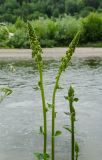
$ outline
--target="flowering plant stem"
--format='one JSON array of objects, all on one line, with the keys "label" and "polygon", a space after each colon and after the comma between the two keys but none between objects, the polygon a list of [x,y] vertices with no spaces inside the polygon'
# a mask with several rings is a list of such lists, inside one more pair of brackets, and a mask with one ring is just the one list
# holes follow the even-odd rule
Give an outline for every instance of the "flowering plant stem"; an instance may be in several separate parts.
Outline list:
[{"label": "flowering plant stem", "polygon": [[65,71],[65,70],[68,66],[74,52],[80,36],[80,32],[78,32],[75,36],[71,43],[70,44],[68,50],[66,51],[66,55],[63,57],[62,58],[58,73],[56,77],[56,80],[53,92],[52,101],[52,139],[51,137],[52,145],[52,160],[56,159],[55,158],[55,116],[56,118],[55,113],[56,113],[55,110],[55,100],[57,89],[59,89],[59,82],[62,72]]},{"label": "flowering plant stem", "polygon": [[47,150],[47,116],[46,114],[47,110],[46,105],[45,94],[44,90],[43,75],[43,70],[42,72],[43,68],[42,53],[43,53],[41,47],[37,38],[34,30],[30,23],[28,21],[28,29],[30,41],[30,45],[32,50],[32,59],[33,57],[38,66],[39,73],[40,79],[38,83],[41,93],[42,100],[43,116],[43,129],[41,126],[40,129],[41,135],[42,133],[44,137],[43,150],[43,154],[39,153],[37,153],[37,157],[39,160],[38,156],[39,158],[40,154],[43,158],[44,160],[48,159],[46,158],[47,156],[47,152],[46,154]]},{"label": "flowering plant stem", "polygon": [[74,106],[74,102],[77,102],[78,100],[79,99],[74,96],[74,89],[71,85],[68,91],[68,96],[64,98],[67,99],[69,101],[69,105],[70,113],[66,112],[64,113],[69,116],[70,116],[70,121],[71,125],[70,128],[66,126],[68,126],[67,124],[64,128],[71,133],[71,160],[78,160],[79,152],[79,146],[77,142],[75,140],[75,125],[74,127],[76,119],[76,114]]}]

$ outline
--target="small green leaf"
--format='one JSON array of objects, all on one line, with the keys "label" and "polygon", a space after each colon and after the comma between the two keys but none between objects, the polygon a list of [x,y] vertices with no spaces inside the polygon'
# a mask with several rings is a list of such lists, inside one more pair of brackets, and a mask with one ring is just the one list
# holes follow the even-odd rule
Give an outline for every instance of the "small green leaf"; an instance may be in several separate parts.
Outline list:
[{"label": "small green leaf", "polygon": [[58,136],[62,134],[62,132],[58,130],[57,130],[55,134],[55,136]]},{"label": "small green leaf", "polygon": [[38,160],[44,160],[44,157],[42,153],[34,153],[34,154]]},{"label": "small green leaf", "polygon": [[74,90],[72,86],[70,86],[68,93],[69,98],[70,97],[73,97],[74,95]]},{"label": "small green leaf", "polygon": [[40,126],[40,134],[44,134],[43,128],[44,127]]},{"label": "small green leaf", "polygon": [[8,65],[10,71],[13,72],[15,72],[16,71],[14,66],[11,64]]},{"label": "small green leaf", "polygon": [[49,109],[52,109],[52,104],[48,103],[47,104]]},{"label": "small green leaf", "polygon": [[79,153],[79,146],[77,142],[75,142],[75,152],[78,153]]},{"label": "small green leaf", "polygon": [[69,116],[72,115],[68,112],[64,112],[64,113]]},{"label": "small green leaf", "polygon": [[55,118],[56,118],[57,112],[54,113]]},{"label": "small green leaf", "polygon": [[37,160],[49,160],[50,157],[49,154],[38,153],[34,153],[35,157],[36,155]]},{"label": "small green leaf", "polygon": [[65,99],[68,100],[68,96],[64,96]]},{"label": "small green leaf", "polygon": [[41,86],[41,82],[39,80],[38,85],[40,88]]},{"label": "small green leaf", "polygon": [[71,116],[75,117],[76,113],[75,115],[75,109],[73,105],[71,108]]},{"label": "small green leaf", "polygon": [[57,89],[63,89],[61,86],[57,85]]},{"label": "small green leaf", "polygon": [[37,91],[38,89],[39,91],[39,87],[37,86],[32,88]]},{"label": "small green leaf", "polygon": [[0,91],[5,93],[6,96],[10,95],[12,93],[12,89],[11,89],[8,87],[4,88],[0,88]]},{"label": "small green leaf", "polygon": [[46,112],[50,111],[48,110],[50,109],[46,107],[45,110],[46,108]]},{"label": "small green leaf", "polygon": [[45,155],[44,153],[44,158],[45,160],[49,160],[50,159],[50,155],[46,153]]},{"label": "small green leaf", "polygon": [[41,53],[40,55],[38,52],[37,57],[38,61],[42,61]]},{"label": "small green leaf", "polygon": [[72,97],[66,96],[64,96],[65,99],[69,101],[73,98]]},{"label": "small green leaf", "polygon": [[78,98],[74,98],[74,101],[77,102],[80,100]]},{"label": "small green leaf", "polygon": [[52,110],[52,105],[48,103],[47,102],[46,112],[50,110],[51,108]]},{"label": "small green leaf", "polygon": [[0,96],[0,103],[4,100],[5,96]]},{"label": "small green leaf", "polygon": [[72,130],[68,127],[64,126],[64,130],[65,129],[71,133],[72,133]]},{"label": "small green leaf", "polygon": [[69,127],[69,125],[64,125],[64,127]]}]

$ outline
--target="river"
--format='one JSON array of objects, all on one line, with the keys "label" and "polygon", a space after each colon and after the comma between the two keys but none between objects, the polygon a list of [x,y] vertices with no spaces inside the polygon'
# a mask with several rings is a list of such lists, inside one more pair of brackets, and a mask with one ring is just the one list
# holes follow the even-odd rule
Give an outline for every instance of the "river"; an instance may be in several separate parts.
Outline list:
[{"label": "river", "polygon": [[[0,160],[35,160],[34,155],[35,152],[42,152],[43,141],[43,137],[39,133],[39,128],[42,124],[42,111],[40,91],[38,90],[37,85],[39,78],[39,76],[36,64],[34,64],[32,60],[22,60],[2,59],[0,62],[0,86],[9,86],[13,89],[13,93],[3,101],[0,105]],[[57,114],[56,123],[56,130],[61,130],[63,135],[56,137],[56,160],[65,160],[70,159],[70,133],[63,129],[63,125],[70,124],[68,117],[64,114],[68,109],[68,103],[64,98],[67,94],[68,89],[70,84],[74,85],[76,96],[79,100],[75,105],[77,118],[76,125],[76,138],[79,144],[80,148],[80,153],[79,160],[101,160],[102,154],[102,57],[94,57],[74,57],[71,62],[69,68],[63,73],[60,82],[60,86],[63,88],[58,91],[56,98],[56,110]],[[55,77],[60,63],[58,58],[57,60],[52,59],[48,59],[44,61],[44,75],[45,91],[47,102],[51,104],[51,99],[53,87],[55,82]],[[47,117],[48,125],[48,153],[51,149],[50,145],[51,135],[51,110],[50,110]],[[16,71],[11,72],[10,66],[14,67]]]}]

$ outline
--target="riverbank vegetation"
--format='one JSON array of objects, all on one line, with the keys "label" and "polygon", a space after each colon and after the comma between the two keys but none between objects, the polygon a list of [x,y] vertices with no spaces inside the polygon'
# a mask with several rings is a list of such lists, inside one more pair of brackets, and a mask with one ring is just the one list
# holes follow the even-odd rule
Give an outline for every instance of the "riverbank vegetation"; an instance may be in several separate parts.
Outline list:
[{"label": "riverbank vegetation", "polygon": [[[83,38],[79,41],[79,46],[85,46],[102,47],[102,1],[100,0],[58,0],[60,1],[54,0],[1,0],[0,3],[0,24],[2,24],[2,26],[0,26],[0,48],[30,48],[30,45],[28,39],[26,21],[30,21],[32,25],[33,25],[39,40],[42,47],[59,47],[67,46],[71,41],[78,30],[83,27]],[[4,30],[4,25],[8,26],[7,27],[6,30]],[[9,32],[9,36],[8,34],[7,29],[8,28]]]},{"label": "riverbank vegetation", "polygon": [[[53,18],[49,19],[49,18],[40,17],[39,19],[33,20],[31,22],[32,26],[33,25],[39,40],[42,47],[56,47],[60,46],[61,47],[66,46],[70,43],[74,36],[77,31],[83,28],[83,35],[79,43],[79,46],[89,46],[87,47],[93,46],[98,47],[102,47],[102,14],[100,13],[95,13],[97,12],[93,13],[90,13],[87,17],[83,18],[76,18],[71,16],[65,15],[63,17],[57,18]],[[6,25],[9,31],[9,36],[6,28],[6,31],[4,26],[2,25],[0,28],[0,48],[28,48],[30,47],[28,38],[26,22],[24,22],[19,16],[14,24],[10,23],[6,23]]]},{"label": "riverbank vegetation", "polygon": [[100,0],[0,0],[0,22],[9,22],[14,24],[16,21],[18,17],[19,17],[25,21],[29,20],[31,21],[39,18],[40,17],[49,18],[53,17],[54,18],[63,17],[64,13],[65,14],[77,17],[85,17],[90,14],[89,13],[93,11],[102,12],[102,1]]}]

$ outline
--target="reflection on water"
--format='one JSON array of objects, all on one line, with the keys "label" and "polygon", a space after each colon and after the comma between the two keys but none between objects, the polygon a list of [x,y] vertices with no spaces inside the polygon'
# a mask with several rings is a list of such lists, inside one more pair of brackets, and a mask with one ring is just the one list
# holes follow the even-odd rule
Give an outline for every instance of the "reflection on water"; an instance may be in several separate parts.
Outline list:
[{"label": "reflection on water", "polygon": [[[40,93],[38,89],[37,85],[39,78],[37,69],[37,65],[32,61],[26,61],[28,60],[20,61],[4,60],[0,62],[0,86],[4,86],[8,85],[13,88],[13,94],[0,104],[0,160],[35,160],[33,153],[37,151],[42,151],[43,138],[39,134],[39,126],[42,125],[42,111]],[[70,159],[70,135],[63,129],[63,125],[69,123],[66,116],[63,114],[67,109],[68,106],[66,100],[65,102],[64,97],[67,93],[67,89],[71,82],[75,87],[77,97],[81,100],[76,104],[77,117],[76,126],[77,138],[80,145],[80,156],[79,160],[100,160],[102,153],[102,129],[101,125],[102,119],[102,97],[102,58],[73,58],[68,69],[63,74],[61,78],[60,85],[63,88],[57,93],[56,102],[56,111],[58,112],[56,120],[56,129],[62,130],[63,134],[56,138],[56,160],[65,160]],[[52,89],[55,81],[55,76],[57,72],[59,64],[59,60],[48,60],[44,62],[44,79],[46,92],[47,102],[51,102]],[[51,120],[51,111],[49,111],[48,116],[48,149],[50,153]],[[11,72],[9,68],[10,63],[15,68],[15,72]]]}]

